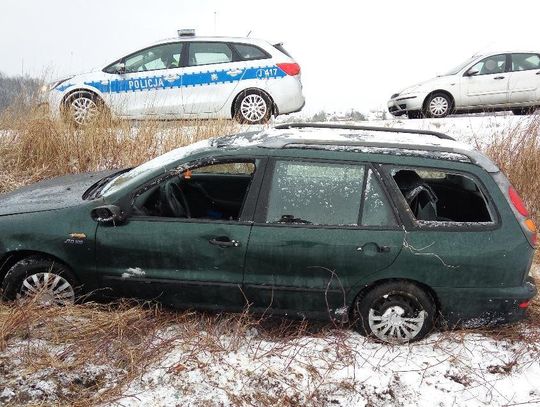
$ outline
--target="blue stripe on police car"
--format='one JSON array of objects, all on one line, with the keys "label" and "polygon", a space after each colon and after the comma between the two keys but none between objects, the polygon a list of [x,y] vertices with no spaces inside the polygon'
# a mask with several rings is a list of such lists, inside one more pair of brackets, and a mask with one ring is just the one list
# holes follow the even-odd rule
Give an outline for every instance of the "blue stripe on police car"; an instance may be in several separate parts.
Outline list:
[{"label": "blue stripe on police car", "polygon": [[[244,80],[263,79],[279,79],[288,75],[277,66],[265,67],[255,67],[242,70],[225,70],[210,72],[186,73],[172,79],[168,79],[164,76],[156,76],[122,79],[118,79],[110,81],[99,81],[85,82],[85,85],[92,87],[103,93],[113,93],[132,92],[156,89],[166,89],[226,83]],[[69,87],[73,86],[73,83],[56,88],[56,90],[63,92]]]}]

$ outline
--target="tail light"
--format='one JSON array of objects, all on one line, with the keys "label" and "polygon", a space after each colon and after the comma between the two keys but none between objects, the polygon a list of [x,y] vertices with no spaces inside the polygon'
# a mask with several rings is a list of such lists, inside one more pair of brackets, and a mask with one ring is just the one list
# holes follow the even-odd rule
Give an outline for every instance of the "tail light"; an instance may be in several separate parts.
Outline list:
[{"label": "tail light", "polygon": [[529,213],[524,203],[517,192],[514,187],[510,186],[509,185],[508,192],[509,196],[512,203],[514,207],[522,216],[527,217],[529,216]]},{"label": "tail light", "polygon": [[532,247],[536,248],[538,245],[538,236],[536,233],[536,225],[533,220],[529,216],[529,212],[526,207],[525,204],[515,189],[505,177],[505,182],[508,186],[506,196],[511,203],[512,209],[516,218],[521,226],[521,228],[529,240]]},{"label": "tail light", "polygon": [[530,301],[529,300],[521,302],[518,306],[520,307],[518,308],[524,309],[528,308],[529,304],[530,306]]},{"label": "tail light", "polygon": [[278,63],[277,66],[288,75],[291,76],[295,76],[299,74],[301,70],[299,64],[295,63]]}]

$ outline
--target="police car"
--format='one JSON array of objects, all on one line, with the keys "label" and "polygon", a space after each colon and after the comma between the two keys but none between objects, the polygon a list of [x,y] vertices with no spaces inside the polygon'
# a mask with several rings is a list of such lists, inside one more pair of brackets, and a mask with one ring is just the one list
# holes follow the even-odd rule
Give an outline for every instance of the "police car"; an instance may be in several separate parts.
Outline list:
[{"label": "police car", "polygon": [[300,111],[305,104],[301,82],[300,67],[280,44],[273,45],[266,41],[247,38],[217,37],[196,37],[193,30],[179,30],[178,37],[162,41],[134,52],[121,58],[98,71],[70,77],[53,83],[48,90],[48,102],[53,116],[63,117],[76,125],[84,125],[95,119],[101,112],[109,112],[118,118],[145,119],[233,118],[242,123],[251,124],[265,123],[273,116]]}]

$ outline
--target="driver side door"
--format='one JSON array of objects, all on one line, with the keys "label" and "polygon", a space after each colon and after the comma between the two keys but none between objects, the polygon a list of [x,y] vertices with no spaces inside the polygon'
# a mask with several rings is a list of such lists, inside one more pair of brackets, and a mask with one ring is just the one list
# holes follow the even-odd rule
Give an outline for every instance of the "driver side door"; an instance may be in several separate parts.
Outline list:
[{"label": "driver side door", "polygon": [[[508,93],[509,77],[508,68],[510,63],[508,54],[499,54],[485,58],[474,65],[469,69],[461,79],[462,106],[457,107],[465,107],[488,106],[503,105],[508,103]],[[471,75],[474,71],[477,73]]]},{"label": "driver side door", "polygon": [[[181,56],[183,43],[167,43],[141,50],[124,58],[119,62],[110,84],[110,95],[111,107],[116,115],[126,117],[147,117],[169,115],[181,116],[183,112],[182,107],[182,96],[181,91],[182,79]],[[111,69],[115,71],[115,65]]]},{"label": "driver side door", "polygon": [[[241,289],[246,251],[251,230],[252,220],[264,160],[253,160],[251,166],[236,165],[237,172],[250,167],[253,172],[228,174],[212,172],[212,165],[205,166],[201,179],[197,179],[198,171],[188,172],[178,181],[173,177],[163,182],[178,182],[185,194],[185,199],[190,207],[191,217],[175,217],[166,212],[161,213],[149,209],[158,207],[155,202],[141,203],[139,214],[130,216],[125,224],[114,226],[99,225],[96,238],[97,245],[96,256],[97,269],[103,286],[112,288],[114,296],[122,296],[152,299],[184,308],[227,309],[239,309],[246,304]],[[222,191],[220,199],[229,203],[228,212],[220,211],[221,207],[202,201],[204,194],[195,194],[189,191],[202,191],[199,187],[187,188],[197,182],[203,185],[202,189],[214,195],[213,187],[205,187],[204,180],[211,179],[213,174],[225,186],[229,183],[236,185],[234,194],[244,195],[226,197]],[[145,200],[150,200],[153,193],[150,189],[148,195],[140,195]],[[235,212],[230,207],[237,203]],[[248,181],[242,184],[238,178]]]}]

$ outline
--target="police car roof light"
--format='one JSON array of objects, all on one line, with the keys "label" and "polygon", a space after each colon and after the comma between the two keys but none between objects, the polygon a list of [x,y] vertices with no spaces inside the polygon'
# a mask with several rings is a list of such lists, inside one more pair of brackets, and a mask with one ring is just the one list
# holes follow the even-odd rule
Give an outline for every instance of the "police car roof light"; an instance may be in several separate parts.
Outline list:
[{"label": "police car roof light", "polygon": [[195,29],[178,29],[177,32],[179,37],[190,37],[195,36]]}]

